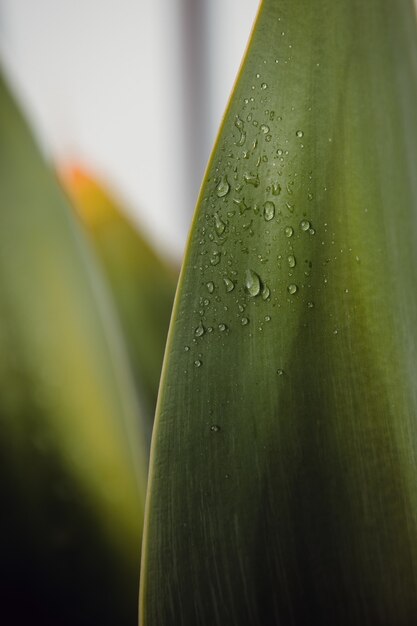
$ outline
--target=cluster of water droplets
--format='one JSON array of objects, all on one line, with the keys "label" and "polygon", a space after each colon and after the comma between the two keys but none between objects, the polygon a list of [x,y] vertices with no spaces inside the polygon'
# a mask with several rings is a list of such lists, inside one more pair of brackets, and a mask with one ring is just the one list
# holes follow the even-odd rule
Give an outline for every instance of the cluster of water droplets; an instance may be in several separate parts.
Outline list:
[{"label": "cluster of water droplets", "polygon": [[[318,188],[313,172],[305,172],[304,160],[310,146],[308,116],[301,105],[298,118],[296,107],[283,106],[279,111],[275,92],[273,105],[269,95],[272,72],[265,61],[254,75],[250,92],[244,95],[225,127],[224,137],[208,175],[197,230],[199,250],[193,261],[193,271],[201,277],[201,292],[195,305],[193,325],[186,349],[195,368],[203,370],[205,347],[215,341],[220,351],[235,337],[237,342],[257,340],[260,332],[267,339],[268,329],[280,323],[280,311],[287,307],[295,316],[304,311],[314,318],[315,299],[310,276],[315,271],[314,250],[325,243],[322,236],[327,234],[327,224],[320,225],[316,219],[317,195],[326,193],[327,188]],[[283,382],[288,374],[282,366],[275,370]],[[284,64],[292,59],[276,58],[275,65]],[[220,425],[213,424],[210,431],[220,433]],[[328,284],[324,273],[323,288]]]}]

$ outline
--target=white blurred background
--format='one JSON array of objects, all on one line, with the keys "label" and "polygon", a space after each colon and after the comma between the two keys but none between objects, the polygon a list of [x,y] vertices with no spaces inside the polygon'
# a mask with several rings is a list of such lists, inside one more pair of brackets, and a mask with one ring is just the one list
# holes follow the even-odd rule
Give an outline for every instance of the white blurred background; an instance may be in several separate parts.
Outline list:
[{"label": "white blurred background", "polygon": [[56,164],[71,161],[85,166],[103,178],[122,199],[134,218],[160,251],[177,260],[181,258],[203,173],[244,51],[259,2],[253,0],[0,0],[0,59],[46,156]]}]

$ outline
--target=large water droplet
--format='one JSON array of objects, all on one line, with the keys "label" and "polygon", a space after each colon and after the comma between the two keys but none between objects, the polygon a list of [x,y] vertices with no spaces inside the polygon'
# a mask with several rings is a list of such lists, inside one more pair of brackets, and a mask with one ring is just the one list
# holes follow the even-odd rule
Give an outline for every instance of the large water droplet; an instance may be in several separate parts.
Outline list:
[{"label": "large water droplet", "polygon": [[270,129],[266,124],[262,124],[260,128],[260,129],[264,134],[268,134],[270,130]]},{"label": "large water droplet", "polygon": [[289,255],[287,261],[288,259],[288,264],[290,268],[294,268],[296,264],[296,259],[294,255]]},{"label": "large water droplet", "polygon": [[197,327],[194,332],[195,336],[197,337],[201,337],[205,332],[205,328],[202,323],[201,320],[199,324]]},{"label": "large water droplet", "polygon": [[217,213],[215,213],[214,217],[215,223],[215,227],[216,233],[220,236],[225,232],[226,226],[226,225]]},{"label": "large water droplet", "polygon": [[275,207],[274,203],[270,201],[266,201],[264,204],[263,209],[263,213],[265,221],[269,221],[273,219],[275,215]]},{"label": "large water droplet", "polygon": [[233,291],[234,287],[235,286],[233,281],[227,277],[223,279],[226,289],[227,292],[229,292]]},{"label": "large water droplet", "polygon": [[213,293],[214,291],[214,283],[210,281],[206,284],[207,290],[210,292],[208,293]]},{"label": "large water droplet", "polygon": [[298,290],[298,288],[296,284],[293,283],[289,285],[287,289],[289,294],[292,295],[294,295]]},{"label": "large water droplet", "polygon": [[302,220],[300,223],[300,228],[305,232],[309,230],[311,226],[310,222],[307,220]]},{"label": "large water droplet", "polygon": [[230,190],[230,186],[227,179],[226,175],[224,175],[221,179],[216,189],[217,195],[218,197],[222,197],[226,196],[229,192]]},{"label": "large water droplet", "polygon": [[292,227],[291,226],[287,226],[284,231],[287,238],[288,236],[288,238],[292,237],[293,233],[294,232]]},{"label": "large water droplet", "polygon": [[245,285],[248,292],[252,297],[259,295],[261,288],[261,283],[260,278],[253,270],[247,269],[245,277]]}]

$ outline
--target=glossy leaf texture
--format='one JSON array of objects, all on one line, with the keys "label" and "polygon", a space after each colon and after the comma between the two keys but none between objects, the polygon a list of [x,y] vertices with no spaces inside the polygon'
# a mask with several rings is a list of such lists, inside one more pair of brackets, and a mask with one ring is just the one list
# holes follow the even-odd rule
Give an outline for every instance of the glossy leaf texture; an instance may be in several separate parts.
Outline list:
[{"label": "glossy leaf texture", "polygon": [[136,383],[147,419],[147,439],[150,441],[165,344],[177,280],[177,271],[161,258],[130,220],[108,191],[83,168],[75,166],[62,168],[61,178],[86,229],[105,272],[122,325],[126,344],[129,352]]},{"label": "glossy leaf texture", "polygon": [[384,0],[264,0],[202,187],[181,277],[168,342],[152,448],[142,564],[140,626],[215,626],[411,624],[417,613],[417,413],[415,372],[417,340],[416,242],[417,180],[417,40],[413,2]]},{"label": "glossy leaf texture", "polygon": [[135,391],[111,301],[101,275],[68,202],[51,170],[45,165],[4,83],[0,81],[0,467],[0,497],[2,514],[0,520],[0,622],[7,624],[37,623],[47,625],[133,624],[136,619],[138,572],[146,471],[145,445]]}]

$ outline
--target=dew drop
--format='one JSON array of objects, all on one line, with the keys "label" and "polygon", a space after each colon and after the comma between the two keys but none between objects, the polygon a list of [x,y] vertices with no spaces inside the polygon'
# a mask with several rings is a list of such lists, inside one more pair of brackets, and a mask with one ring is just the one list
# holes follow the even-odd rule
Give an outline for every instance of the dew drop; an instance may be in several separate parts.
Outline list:
[{"label": "dew drop", "polygon": [[227,179],[226,175],[224,175],[221,179],[216,189],[217,195],[218,197],[222,197],[226,196],[229,192],[230,190],[230,186]]},{"label": "dew drop", "polygon": [[214,291],[214,283],[210,281],[210,282],[207,283],[206,286],[209,293],[213,293]]},{"label": "dew drop", "polygon": [[202,361],[200,360],[195,360],[194,362],[194,366],[197,368],[201,367],[202,363]]},{"label": "dew drop", "polygon": [[272,186],[272,193],[274,196],[278,196],[279,195],[281,191],[281,187],[279,183],[273,183]]},{"label": "dew drop", "polygon": [[216,265],[220,262],[221,254],[221,252],[219,251],[214,251],[210,260],[211,265],[215,266]]},{"label": "dew drop", "polygon": [[244,173],[244,181],[248,184],[255,186],[253,187],[258,187],[259,185],[259,180],[258,175],[255,175],[246,173],[245,175]]},{"label": "dew drop", "polygon": [[226,226],[226,225],[217,213],[215,213],[214,217],[215,223],[215,227],[216,233],[220,236],[225,232]]},{"label": "dew drop", "polygon": [[262,289],[262,298],[263,300],[267,300],[270,296],[270,290],[268,286],[266,285],[264,285]]},{"label": "dew drop", "polygon": [[235,286],[233,281],[227,277],[226,276],[223,280],[225,285],[226,291],[229,292],[233,291],[233,290]]},{"label": "dew drop", "polygon": [[292,283],[287,288],[288,292],[290,295],[294,295],[298,290],[298,288],[296,284]]},{"label": "dew drop", "polygon": [[200,322],[200,323],[197,328],[196,328],[194,333],[196,337],[200,337],[205,333],[205,329],[201,321]]},{"label": "dew drop", "polygon": [[248,292],[252,297],[259,295],[261,288],[261,282],[259,276],[253,270],[247,269],[245,277],[245,285]]},{"label": "dew drop", "polygon": [[239,139],[236,143],[236,145],[241,147],[242,146],[245,144],[246,140],[246,133],[243,129],[241,132],[241,134]]},{"label": "dew drop", "polygon": [[277,372],[278,376],[283,376],[284,372],[284,370],[282,369],[278,369]]},{"label": "dew drop", "polygon": [[302,138],[304,136],[304,132],[302,130],[298,130],[296,131],[296,135],[298,138]]},{"label": "dew drop", "polygon": [[219,425],[215,424],[214,424],[210,426],[210,430],[213,432],[220,432],[221,429]]},{"label": "dew drop", "polygon": [[288,264],[290,268],[294,268],[296,264],[296,259],[294,255],[289,255],[287,261],[288,259]]},{"label": "dew drop", "polygon": [[248,324],[249,323],[249,319],[247,317],[243,317],[242,319],[241,317],[241,325],[244,326]]},{"label": "dew drop", "polygon": [[227,327],[224,323],[220,323],[218,326],[219,331],[222,332],[226,331]]},{"label": "dew drop", "polygon": [[261,85],[261,89],[265,90],[265,88],[266,90],[268,86],[267,83],[262,83]]},{"label": "dew drop", "polygon": [[271,317],[268,315],[267,314],[264,318],[265,321],[267,322],[271,321]]},{"label": "dew drop", "polygon": [[307,304],[308,308],[312,309],[313,307],[314,309],[314,303],[311,301],[310,300]]},{"label": "dew drop", "polygon": [[261,130],[264,134],[268,134],[270,130],[270,129],[267,125],[263,124],[262,124],[260,128]]},{"label": "dew drop", "polygon": [[273,219],[275,215],[275,207],[274,203],[270,201],[265,201],[263,209],[263,213],[265,221],[269,221]]},{"label": "dew drop", "polygon": [[305,232],[309,230],[311,226],[310,222],[307,220],[303,220],[300,222],[300,226],[301,230]]},{"label": "dew drop", "polygon": [[287,226],[284,231],[287,238],[288,236],[288,238],[292,237],[292,236],[294,232],[293,228],[291,226]]},{"label": "dew drop", "polygon": [[243,120],[240,119],[239,116],[236,116],[236,118],[234,124],[239,130],[242,130],[244,128],[244,124]]},{"label": "dew drop", "polygon": [[189,346],[185,346],[184,349],[187,353],[190,349],[190,347]]}]

